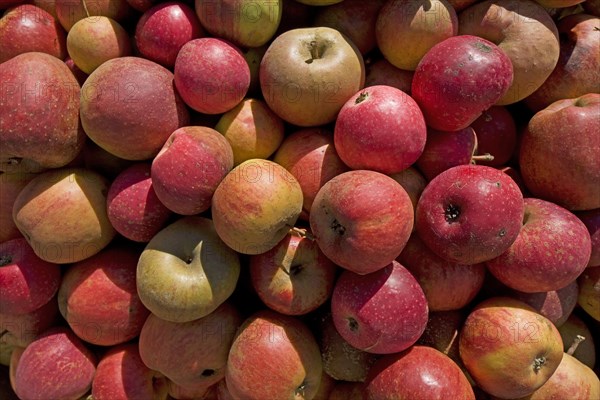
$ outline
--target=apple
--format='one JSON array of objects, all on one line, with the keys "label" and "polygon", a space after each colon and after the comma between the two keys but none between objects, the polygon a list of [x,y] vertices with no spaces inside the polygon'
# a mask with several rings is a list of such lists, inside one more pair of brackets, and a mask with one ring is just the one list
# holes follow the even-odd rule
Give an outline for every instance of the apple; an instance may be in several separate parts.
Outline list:
[{"label": "apple", "polygon": [[189,113],[173,84],[173,74],[165,68],[151,61],[137,57],[122,57],[106,61],[92,73],[81,88],[81,122],[86,133],[96,144],[118,157],[130,160],[144,160],[154,157],[172,132],[189,122]]},{"label": "apple", "polygon": [[395,87],[385,86],[374,86],[360,90],[348,100],[340,110],[335,123],[334,134],[334,141],[336,150],[343,162],[353,169],[366,169],[380,172],[388,175],[400,172],[415,163],[424,150],[427,134],[427,130],[422,112],[416,102],[410,96]]},{"label": "apple", "polygon": [[38,172],[45,169],[65,166],[75,158],[82,148],[85,140],[84,132],[79,128],[79,100],[80,88],[78,82],[63,61],[45,53],[29,52],[14,57],[0,64],[0,80],[3,84],[0,88],[0,113],[2,117],[2,129],[0,133],[0,171]]},{"label": "apple", "polygon": [[56,297],[52,297],[47,303],[36,309],[28,313],[20,314],[6,314],[3,309],[0,315],[0,332],[3,332],[0,336],[0,347],[8,346],[27,347],[40,334],[51,327],[57,324],[59,313]]},{"label": "apple", "polygon": [[306,314],[316,309],[327,301],[331,295],[336,277],[337,266],[323,254],[314,240],[294,234],[288,233],[275,247],[264,253],[250,256],[249,264],[251,281],[254,288],[261,299],[268,307],[280,313],[288,315],[299,315]]},{"label": "apple", "polygon": [[456,12],[450,3],[445,0],[433,0],[426,4],[405,0],[388,0],[380,11],[376,23],[376,38],[379,49],[386,59],[397,68],[414,71],[421,60],[430,49],[437,44],[458,34],[458,20]]},{"label": "apple", "polygon": [[315,197],[322,186],[334,177],[349,170],[336,152],[332,131],[325,128],[305,128],[296,131],[286,136],[273,157],[273,161],[287,169],[296,179],[301,187],[303,195],[303,204],[300,219],[307,220]]},{"label": "apple", "polygon": [[385,356],[375,362],[369,373],[365,390],[367,399],[374,400],[396,398],[467,399],[475,400],[475,395],[470,383],[458,365],[447,356],[434,348],[423,346],[414,346],[403,352]]},{"label": "apple", "polygon": [[23,4],[7,9],[0,19],[0,64],[19,54],[30,52],[39,52],[46,53],[62,60],[66,57],[67,53],[66,42],[66,33],[58,21],[49,13],[43,9],[32,4]]},{"label": "apple", "polygon": [[[593,267],[600,266],[600,208],[597,209],[580,212],[576,214],[580,220],[584,223],[590,235],[592,243],[592,253],[590,259],[588,263],[588,267]],[[2,187],[2,183],[0,179],[0,188]]]},{"label": "apple", "polygon": [[312,399],[318,390],[322,373],[322,362],[318,345],[313,335],[304,323],[294,317],[282,315],[270,310],[261,310],[248,317],[239,329],[230,348],[225,375],[227,387],[233,398],[254,399],[258,400],[269,399]]},{"label": "apple", "polygon": [[126,0],[126,2],[129,6],[135,10],[140,12],[143,13],[150,9],[154,5],[160,1],[156,0]]},{"label": "apple", "polygon": [[[421,173],[415,167],[410,167],[400,172],[395,174],[389,175],[400,184],[405,190],[409,196],[412,204],[415,211],[421,194],[425,188],[427,184],[426,180]],[[414,225],[413,228],[414,231]]]},{"label": "apple", "polygon": [[250,78],[251,76],[250,84],[247,95],[249,97],[253,97],[260,96],[260,87],[259,76],[260,64],[268,46],[264,44],[263,46],[244,49],[243,52],[244,58],[248,64],[250,71]]},{"label": "apple", "polygon": [[600,128],[600,94],[590,93],[577,98],[560,100],[535,114],[529,121],[521,140],[519,160],[520,170],[527,187],[534,196],[553,202],[570,210],[588,210],[600,208],[600,198],[598,191],[600,184],[600,153],[597,146],[589,145],[597,142],[597,133]]},{"label": "apple", "polygon": [[547,319],[523,302],[508,297],[492,297],[478,304],[467,318],[460,333],[459,346],[460,356],[469,373],[480,388],[492,395],[507,399],[514,399],[526,396],[538,389],[551,377],[558,367],[563,356],[563,343],[557,328]]},{"label": "apple", "polygon": [[232,44],[219,38],[198,38],[190,41],[183,45],[176,58],[174,69],[174,79],[176,88],[187,105],[199,112],[207,114],[219,114],[231,110],[243,100],[249,88],[250,82],[250,72],[249,67],[240,50]]},{"label": "apple", "polygon": [[490,260],[505,252],[516,239],[521,229],[524,212],[523,197],[517,185],[508,175],[491,167],[474,165],[463,165],[451,168],[443,172],[431,181],[421,195],[416,212],[416,231],[423,242],[436,254],[446,260],[464,264],[474,264]]},{"label": "apple", "polygon": [[579,288],[580,288],[578,299],[578,305],[588,314],[597,321],[600,321],[600,267],[586,268],[578,279]]},{"label": "apple", "polygon": [[155,5],[146,11],[137,21],[134,38],[136,46],[142,56],[169,68],[173,68],[178,53],[183,45],[189,41],[199,38],[205,35],[204,31],[193,9],[185,3],[178,1],[168,1]]},{"label": "apple", "polygon": [[396,261],[392,262],[384,268],[366,275],[360,275],[350,271],[344,271],[336,282],[331,300],[332,315],[335,326],[339,333],[350,345],[364,351],[377,354],[388,354],[400,352],[412,346],[422,334],[426,326],[428,317],[428,307],[425,295],[418,282],[406,268]]},{"label": "apple", "polygon": [[558,328],[568,319],[575,308],[577,301],[579,290],[576,280],[564,287],[556,290],[542,292],[530,293],[520,292],[515,290],[509,295],[529,305],[539,313],[547,318]]},{"label": "apple", "polygon": [[397,257],[405,246],[413,227],[414,213],[410,198],[402,186],[388,176],[378,172],[366,170],[356,170],[343,173],[329,180],[318,192],[311,207],[309,219],[311,229],[319,247],[327,257],[341,267],[359,274],[366,274],[385,267]]},{"label": "apple", "polygon": [[49,13],[58,21],[56,11],[55,0],[33,0],[32,3],[33,4]]},{"label": "apple", "polygon": [[285,237],[288,232],[295,224],[302,209],[303,197],[301,187],[293,175],[280,165],[268,160],[260,159],[250,159],[236,166],[222,181],[213,195],[211,211],[216,231],[221,239],[232,249],[243,254],[261,254],[271,249]]},{"label": "apple", "polygon": [[446,311],[430,312],[426,328],[416,344],[426,346],[432,347],[449,357],[462,368],[464,368],[459,352],[459,334],[462,326],[466,318],[464,314],[463,310],[454,310],[450,311]]},{"label": "apple", "polygon": [[12,210],[14,202],[20,191],[25,187],[28,182],[34,178],[37,174],[15,172],[11,173],[0,172],[0,243],[16,238],[23,237],[16,226],[12,217]]},{"label": "apple", "polygon": [[92,16],[105,16],[122,23],[127,17],[131,15],[131,8],[126,0],[55,0],[55,7],[57,16],[59,21],[66,30],[70,31],[74,24],[80,20]]},{"label": "apple", "polygon": [[500,106],[515,103],[527,97],[539,88],[553,71],[559,59],[559,46],[558,33],[556,25],[546,10],[539,4],[531,0],[486,0],[472,5],[460,12],[458,35],[475,35],[494,42],[511,61],[514,76],[509,88],[495,103]]},{"label": "apple", "polygon": [[388,61],[385,59],[379,59],[379,60],[366,63],[365,89],[372,86],[383,85],[394,87],[410,95],[412,80],[414,72],[400,69],[394,66]]},{"label": "apple", "polygon": [[128,343],[112,347],[103,355],[98,364],[92,384],[91,394],[94,400],[111,400],[136,398],[152,400],[166,400],[168,390],[166,378],[159,373],[148,368],[143,362],[139,354],[138,343]]},{"label": "apple", "polygon": [[108,190],[108,182],[103,176],[90,170],[82,168],[60,168],[39,174],[24,187],[15,200],[13,208],[13,218],[18,228],[27,240],[37,256],[46,261],[60,264],[77,262],[96,254],[110,243],[116,233],[108,218],[106,210],[106,197]]},{"label": "apple", "polygon": [[523,224],[515,241],[506,251],[494,259],[487,261],[487,268],[496,278],[506,285],[519,291],[531,293],[553,291],[563,288],[575,280],[587,266],[591,252],[591,239],[586,227],[576,216],[567,210],[548,201],[532,198],[527,198],[523,201],[525,206]]},{"label": "apple", "polygon": [[151,173],[152,185],[159,200],[170,210],[181,215],[193,215],[201,213],[209,209],[211,205],[211,199],[218,185],[233,167],[234,158],[231,146],[227,140],[218,132],[208,127],[186,126],[178,129],[171,134],[156,157],[152,160]]},{"label": "apple", "polygon": [[[218,236],[211,220],[197,216],[187,216],[174,222],[158,232],[146,246],[139,259],[137,267],[137,290],[142,303],[157,317],[174,322],[188,322],[208,315],[229,297],[236,287],[240,271],[240,263],[238,254],[226,246]],[[172,292],[174,287],[178,288],[177,292]]]},{"label": "apple", "polygon": [[[0,347],[0,365],[7,367],[11,366],[10,365],[10,360],[12,357],[13,352],[17,349],[21,350],[23,348],[20,348],[11,344],[2,343]],[[1,387],[4,392],[8,391],[4,388],[10,384],[10,377],[3,376],[2,381],[0,384],[0,389]],[[8,385],[6,384],[8,379]]]},{"label": "apple", "polygon": [[513,80],[513,67],[510,59],[503,50],[490,41],[477,36],[465,34],[446,39],[433,46],[423,57],[415,70],[411,88],[411,94],[423,111],[427,125],[434,129],[445,131],[455,131],[466,128],[481,115],[484,110],[490,107],[506,94]]},{"label": "apple", "polygon": [[[323,370],[320,383],[317,392],[313,398],[313,400],[331,400],[330,396],[335,385],[337,381],[332,378],[326,373]],[[218,397],[216,400],[230,400],[231,398],[222,399]]]},{"label": "apple", "polygon": [[571,345],[575,340],[578,335],[585,338],[574,351],[572,355],[584,364],[591,368],[594,368],[596,360],[596,351],[594,337],[592,333],[584,321],[575,314],[571,314],[568,318],[562,325],[558,326],[558,329],[562,338],[565,352],[569,349]]},{"label": "apple", "polygon": [[242,319],[236,308],[226,302],[204,317],[186,322],[172,322],[164,320],[151,313],[142,329],[139,339],[139,349],[141,358],[147,367],[163,374],[178,385],[185,387],[189,385],[196,386],[201,385],[206,386],[216,383],[224,377],[228,354],[237,329],[241,325]]},{"label": "apple", "polygon": [[349,98],[364,86],[365,68],[362,56],[354,44],[337,30],[326,27],[292,29],[283,33],[276,37],[269,46],[262,60],[259,74],[262,93],[268,106],[285,121],[302,127],[317,126],[333,122],[339,111]]},{"label": "apple", "polygon": [[481,114],[470,126],[475,132],[477,141],[476,154],[481,155],[490,154],[494,159],[488,160],[480,158],[476,160],[478,164],[499,167],[504,165],[511,160],[517,144],[517,131],[515,122],[511,113],[504,106],[492,106]]}]

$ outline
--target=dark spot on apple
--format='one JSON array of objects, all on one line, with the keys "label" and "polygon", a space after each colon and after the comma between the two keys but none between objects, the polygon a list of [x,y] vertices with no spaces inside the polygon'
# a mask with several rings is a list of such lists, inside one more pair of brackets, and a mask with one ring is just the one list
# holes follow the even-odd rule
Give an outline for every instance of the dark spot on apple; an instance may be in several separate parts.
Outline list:
[{"label": "dark spot on apple", "polygon": [[9,255],[0,255],[0,267],[2,267],[8,265],[12,262],[12,257]]},{"label": "dark spot on apple", "polygon": [[460,216],[460,209],[457,205],[451,204],[446,207],[445,212],[445,220],[449,223],[453,223],[457,221]]},{"label": "dark spot on apple", "polygon": [[0,335],[0,339],[6,335],[9,331],[7,330],[5,330],[1,332]]},{"label": "dark spot on apple", "polygon": [[503,228],[499,231],[498,236],[500,237],[504,237],[506,234],[506,230]]},{"label": "dark spot on apple", "polygon": [[192,263],[193,259],[193,256],[188,256],[185,261],[188,265]]},{"label": "dark spot on apple", "polygon": [[354,318],[350,317],[346,320],[348,320],[348,325],[349,329],[353,332],[356,332],[358,329],[359,325],[357,321]]},{"label": "dark spot on apple", "polygon": [[334,219],[331,224],[331,229],[337,233],[338,235],[343,236],[345,233],[346,228],[337,221],[337,219]]},{"label": "dark spot on apple", "polygon": [[356,97],[355,104],[359,104],[368,98],[369,94],[368,92],[361,92],[357,98]]},{"label": "dark spot on apple", "polygon": [[501,187],[501,183],[500,182],[496,182],[495,184],[497,188],[500,188]]},{"label": "dark spot on apple", "polygon": [[204,377],[209,377],[214,375],[215,374],[215,370],[213,369],[206,369],[202,371],[201,375]]},{"label": "dark spot on apple", "polygon": [[480,51],[488,53],[492,51],[492,48],[486,44],[482,42],[479,41],[475,43],[474,42],[473,46]]},{"label": "dark spot on apple", "polygon": [[546,362],[546,357],[542,356],[535,358],[533,365],[534,372],[539,372]]}]

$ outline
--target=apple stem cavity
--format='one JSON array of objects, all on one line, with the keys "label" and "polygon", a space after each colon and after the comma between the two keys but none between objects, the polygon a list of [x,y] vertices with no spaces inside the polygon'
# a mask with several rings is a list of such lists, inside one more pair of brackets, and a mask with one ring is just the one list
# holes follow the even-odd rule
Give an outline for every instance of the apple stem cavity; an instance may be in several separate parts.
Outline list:
[{"label": "apple stem cavity", "polygon": [[581,335],[576,335],[576,336],[573,341],[573,342],[569,348],[566,353],[570,355],[573,355],[574,351],[575,352],[581,342],[582,343],[585,339],[585,337]]},{"label": "apple stem cavity", "polygon": [[345,234],[346,228],[342,225],[341,225],[337,219],[334,219],[331,224],[331,229],[339,235],[342,236]]},{"label": "apple stem cavity", "polygon": [[451,204],[446,207],[445,212],[445,219],[449,224],[456,222],[460,215],[460,208],[455,205]]},{"label": "apple stem cavity", "polygon": [[12,257],[9,255],[3,254],[5,255],[0,255],[0,267],[3,267],[12,263]]},{"label": "apple stem cavity", "polygon": [[211,369],[206,369],[202,371],[201,375],[204,377],[209,377],[214,375],[215,374],[215,370]]},{"label": "apple stem cavity", "polygon": [[323,56],[322,55],[319,48],[318,43],[315,39],[309,43],[309,49],[311,56],[311,58],[304,61],[308,64],[310,64],[315,60],[319,59]]},{"label": "apple stem cavity", "polygon": [[533,368],[535,373],[539,372],[546,362],[547,361],[546,357],[542,356],[535,359],[534,362]]},{"label": "apple stem cavity", "polygon": [[359,104],[364,101],[368,98],[369,94],[368,92],[361,92],[357,98],[356,97],[355,104]]},{"label": "apple stem cavity", "polygon": [[349,328],[352,332],[356,332],[358,330],[359,326],[358,322],[354,319],[355,318],[350,317],[346,320],[348,320],[348,324]]}]

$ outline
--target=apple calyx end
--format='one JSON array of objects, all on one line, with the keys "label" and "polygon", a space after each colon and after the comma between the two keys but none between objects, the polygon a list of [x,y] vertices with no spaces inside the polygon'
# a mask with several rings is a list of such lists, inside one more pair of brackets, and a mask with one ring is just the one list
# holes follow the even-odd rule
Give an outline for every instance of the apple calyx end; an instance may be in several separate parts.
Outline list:
[{"label": "apple calyx end", "polygon": [[538,373],[547,361],[546,357],[542,356],[541,357],[537,357],[534,361],[533,367],[534,371],[534,372]]},{"label": "apple calyx end", "polygon": [[355,319],[351,317],[348,317],[347,320],[350,331],[355,332],[357,331],[359,326],[358,321]]},{"label": "apple calyx end", "polygon": [[5,255],[0,255],[0,267],[3,267],[8,265],[12,263],[12,256],[4,254]]},{"label": "apple calyx end", "polygon": [[330,227],[332,230],[340,236],[342,236],[345,234],[346,228],[336,219],[334,219],[331,224]]},{"label": "apple calyx end", "polygon": [[444,212],[446,223],[447,221],[450,225],[451,224],[457,221],[460,216],[461,212],[460,208],[457,205],[451,204],[445,208]]}]

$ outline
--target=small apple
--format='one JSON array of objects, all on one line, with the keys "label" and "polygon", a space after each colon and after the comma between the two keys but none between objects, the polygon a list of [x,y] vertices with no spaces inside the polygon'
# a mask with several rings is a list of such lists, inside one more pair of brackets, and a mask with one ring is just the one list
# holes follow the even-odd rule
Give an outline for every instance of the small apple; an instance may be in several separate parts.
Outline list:
[{"label": "small apple", "polygon": [[564,287],[556,290],[542,292],[530,293],[520,292],[515,290],[508,295],[528,304],[539,313],[549,319],[556,327],[560,329],[561,325],[568,319],[575,308],[578,299],[579,289],[576,281],[574,281]]}]

